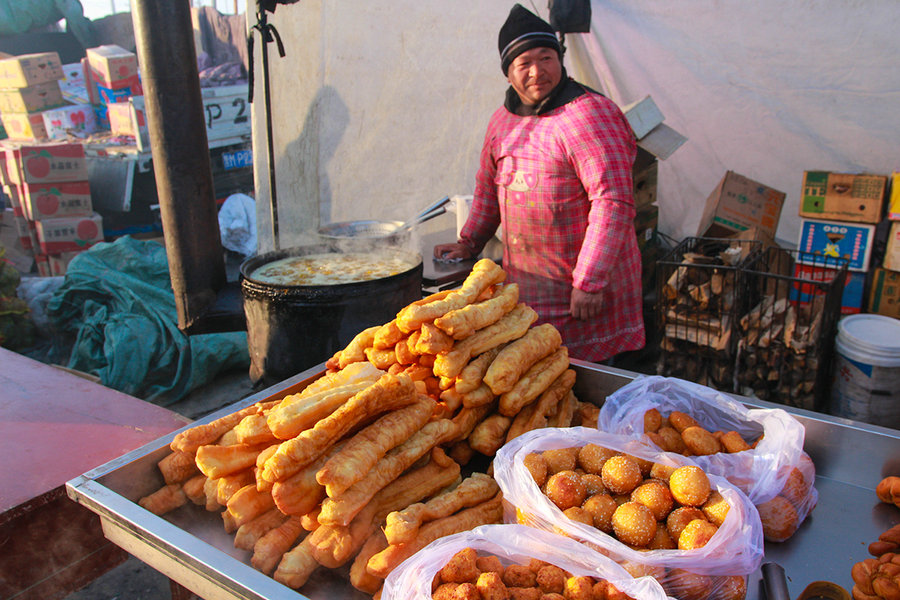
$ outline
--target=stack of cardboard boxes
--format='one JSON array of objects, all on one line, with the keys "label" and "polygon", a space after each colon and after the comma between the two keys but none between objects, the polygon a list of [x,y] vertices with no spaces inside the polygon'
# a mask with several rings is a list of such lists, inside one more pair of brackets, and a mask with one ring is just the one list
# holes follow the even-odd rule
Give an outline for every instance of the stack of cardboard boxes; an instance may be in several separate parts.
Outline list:
[{"label": "stack of cardboard boxes", "polygon": [[[798,250],[809,255],[849,259],[848,271],[842,299],[841,314],[855,314],[865,311],[866,281],[876,237],[876,227],[883,217],[887,176],[872,174],[851,174],[817,171],[805,171],[799,213],[801,220]],[[795,276],[819,279],[817,271],[823,268],[799,263],[795,268]]]},{"label": "stack of cardboard boxes", "polygon": [[7,135],[10,139],[33,140],[43,139],[47,137],[43,116],[44,111],[64,104],[59,82],[63,77],[62,67],[57,53],[50,52],[13,57],[6,55],[0,56],[0,117]]},{"label": "stack of cardboard boxes", "polygon": [[127,122],[130,128],[131,114],[130,100],[134,96],[141,96],[143,92],[139,74],[137,58],[135,54],[116,45],[105,45],[86,50],[86,57],[82,59],[89,98],[97,109],[97,115],[102,128],[111,130],[113,134],[135,135],[130,131],[121,131],[123,123]]},{"label": "stack of cardboard boxes", "polygon": [[884,257],[882,264],[873,270],[869,296],[869,312],[900,318],[900,173],[894,172],[891,177],[889,207],[887,212],[888,224],[888,235]]},{"label": "stack of cardboard boxes", "polygon": [[33,254],[40,276],[64,275],[70,260],[76,255],[103,240],[102,218],[92,208],[85,153],[82,144],[57,144],[21,145],[6,148],[0,161],[0,175],[4,191],[12,202],[12,211],[22,247]]}]

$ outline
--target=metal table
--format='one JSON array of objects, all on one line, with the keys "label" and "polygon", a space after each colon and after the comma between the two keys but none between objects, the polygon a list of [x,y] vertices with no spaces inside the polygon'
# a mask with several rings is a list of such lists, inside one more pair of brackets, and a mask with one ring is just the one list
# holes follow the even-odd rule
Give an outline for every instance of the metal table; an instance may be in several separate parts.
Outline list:
[{"label": "metal table", "polygon": [[[163,485],[156,463],[167,454],[174,432],[67,482],[66,486],[69,497],[99,514],[106,537],[133,555],[206,600],[233,599],[308,598],[312,600],[343,598],[352,600],[370,598],[349,586],[348,567],[335,571],[319,569],[303,589],[303,594],[293,591],[249,566],[250,553],[232,548],[233,536],[226,534],[219,515],[190,504],[159,518],[141,508],[136,500]],[[851,590],[850,570],[853,564],[868,557],[867,545],[900,520],[900,509],[878,501],[873,489],[885,475],[900,473],[900,431],[874,426],[738,396],[738,400],[753,408],[784,408],[804,424],[807,433],[805,447],[817,467],[818,504],[793,537],[785,543],[766,543],[764,562],[776,562],[785,569],[791,597],[796,598],[810,582],[826,579]],[[636,373],[574,360],[570,361],[578,374],[575,391],[579,398],[601,404],[608,395],[636,377]],[[324,371],[320,365],[229,406],[191,425],[208,422],[263,399],[276,399],[300,390]],[[750,575],[747,599],[765,598],[760,572]]]}]

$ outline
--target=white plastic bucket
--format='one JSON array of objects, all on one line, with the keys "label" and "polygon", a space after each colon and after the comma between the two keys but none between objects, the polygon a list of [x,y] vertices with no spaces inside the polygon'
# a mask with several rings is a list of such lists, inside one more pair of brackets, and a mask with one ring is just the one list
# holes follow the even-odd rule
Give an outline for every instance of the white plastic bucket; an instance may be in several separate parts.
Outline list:
[{"label": "white plastic bucket", "polygon": [[838,333],[835,340],[835,361],[832,387],[830,412],[834,415],[892,428],[900,429],[900,320],[886,316],[874,314],[858,314],[844,317],[838,322]]}]

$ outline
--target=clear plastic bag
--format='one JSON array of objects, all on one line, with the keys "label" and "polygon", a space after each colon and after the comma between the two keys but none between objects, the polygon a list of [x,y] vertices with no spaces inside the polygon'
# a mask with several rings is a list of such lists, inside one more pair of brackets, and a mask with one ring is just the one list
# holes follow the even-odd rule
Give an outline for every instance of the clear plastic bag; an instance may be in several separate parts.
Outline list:
[{"label": "clear plastic bag", "polygon": [[[641,376],[607,397],[600,411],[598,430],[642,439],[646,443],[653,444],[644,434],[644,413],[654,407],[664,415],[676,410],[688,414],[709,431],[736,431],[746,440],[763,436],[755,448],[735,453],[721,453],[705,456],[691,456],[692,460],[708,473],[725,477],[743,491],[758,508],[780,495],[789,500],[796,511],[796,526],[800,525],[817,503],[818,495],[814,486],[815,468],[810,458],[803,450],[805,430],[802,424],[783,409],[749,409],[737,401],[711,388],[680,379],[655,376]],[[777,534],[767,526],[765,538],[771,541],[783,541],[791,535]],[[803,482],[797,482],[798,472]]]},{"label": "clear plastic bag", "polygon": [[708,474],[712,489],[718,490],[730,507],[727,517],[705,546],[694,550],[636,550],[594,527],[568,519],[539,489],[522,461],[527,455],[544,450],[575,447],[594,444],[647,460],[675,467],[696,464],[689,458],[652,449],[637,439],[582,427],[562,429],[544,429],[531,431],[513,440],[500,449],[494,460],[494,475],[504,495],[505,523],[517,522],[568,536],[613,559],[633,575],[652,574],[661,584],[670,596],[689,598],[687,587],[682,594],[682,585],[706,589],[709,598],[726,597],[721,591],[727,587],[743,587],[743,592],[729,597],[742,598],[746,592],[746,576],[759,568],[763,555],[763,531],[756,508],[746,495],[724,478]]},{"label": "clear plastic bag", "polygon": [[498,557],[504,565],[515,564],[527,565],[532,558],[550,563],[576,576],[588,576],[607,580],[629,596],[643,600],[665,600],[666,595],[659,583],[651,577],[633,577],[613,560],[587,548],[575,541],[557,534],[521,525],[509,524],[505,525],[483,525],[472,530],[444,537],[433,542],[399,565],[386,579],[381,594],[381,600],[430,600],[432,596],[432,582],[436,574],[458,551],[471,547],[481,555],[493,555]]}]

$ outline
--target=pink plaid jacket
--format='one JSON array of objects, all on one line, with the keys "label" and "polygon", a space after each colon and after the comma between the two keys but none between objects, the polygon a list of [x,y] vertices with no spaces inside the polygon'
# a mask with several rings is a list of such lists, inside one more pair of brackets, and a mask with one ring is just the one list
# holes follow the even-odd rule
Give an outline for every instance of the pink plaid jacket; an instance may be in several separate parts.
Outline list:
[{"label": "pink plaid jacket", "polygon": [[[571,357],[598,362],[624,351],[641,348],[645,343],[641,297],[641,264],[633,222],[635,215],[632,191],[632,165],[637,151],[632,131],[620,109],[608,98],[589,92],[541,116],[518,117],[502,107],[493,114],[485,136],[471,211],[459,239],[477,255],[502,223],[503,263],[509,281],[519,283],[521,300],[537,311],[541,322],[551,322],[560,332]],[[605,310],[600,317],[587,321],[576,320],[568,313],[572,285],[586,292],[601,293]]]}]

